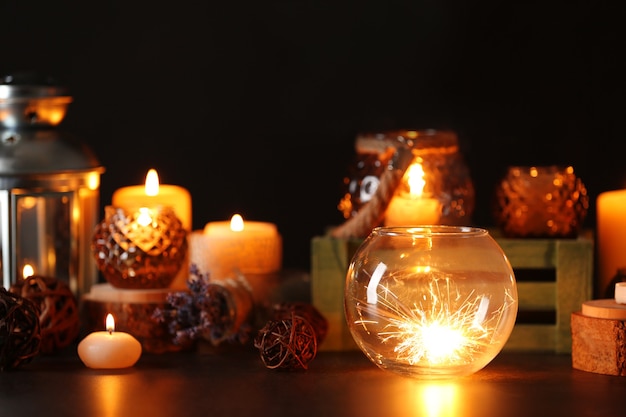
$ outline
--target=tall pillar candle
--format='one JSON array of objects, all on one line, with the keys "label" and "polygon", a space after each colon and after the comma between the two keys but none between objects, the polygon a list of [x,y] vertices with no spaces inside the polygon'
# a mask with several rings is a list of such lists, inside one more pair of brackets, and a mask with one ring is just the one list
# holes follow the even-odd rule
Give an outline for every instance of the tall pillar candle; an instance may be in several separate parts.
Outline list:
[{"label": "tall pillar candle", "polygon": [[597,242],[598,270],[597,285],[596,289],[598,297],[603,298],[611,282],[612,277],[615,276],[619,268],[626,267],[626,190],[614,190],[599,194],[596,205],[597,215]]}]

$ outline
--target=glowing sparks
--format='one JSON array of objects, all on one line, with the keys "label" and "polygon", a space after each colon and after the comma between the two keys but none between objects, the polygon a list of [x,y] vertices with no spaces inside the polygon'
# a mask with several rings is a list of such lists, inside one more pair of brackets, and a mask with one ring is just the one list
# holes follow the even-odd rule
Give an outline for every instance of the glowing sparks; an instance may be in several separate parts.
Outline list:
[{"label": "glowing sparks", "polygon": [[506,310],[514,301],[507,292],[509,300],[502,306],[489,314],[490,298],[473,290],[465,296],[450,277],[430,278],[426,290],[413,305],[406,305],[387,285],[378,285],[376,289],[368,286],[368,301],[372,298],[370,294],[376,290],[378,302],[376,305],[365,303],[358,303],[359,320],[354,323],[361,325],[370,331],[378,330],[377,334],[383,343],[391,345],[398,359],[412,365],[422,363],[429,365],[464,365],[472,362],[474,356],[493,342],[492,338]]}]

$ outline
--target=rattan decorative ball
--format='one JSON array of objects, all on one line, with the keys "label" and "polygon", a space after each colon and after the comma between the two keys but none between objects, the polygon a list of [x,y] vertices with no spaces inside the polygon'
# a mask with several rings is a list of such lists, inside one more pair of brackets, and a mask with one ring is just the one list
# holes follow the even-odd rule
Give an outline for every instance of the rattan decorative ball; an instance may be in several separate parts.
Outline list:
[{"label": "rattan decorative ball", "polygon": [[79,331],[79,317],[76,299],[69,286],[66,282],[55,278],[33,275],[12,285],[10,291],[35,303],[39,309],[39,319],[41,330],[41,353],[49,354],[70,345],[77,338]]},{"label": "rattan decorative ball", "polygon": [[327,321],[313,308],[307,308],[305,304],[296,304],[286,303],[275,306],[274,318],[268,321],[264,327],[259,330],[254,340],[254,345],[259,351],[261,359],[268,369],[295,371],[308,369],[308,365],[316,357],[318,346],[318,335],[323,339],[326,333]]},{"label": "rattan decorative ball", "polygon": [[39,354],[41,343],[39,312],[37,306],[31,301],[0,287],[0,371],[11,370],[28,363]]}]

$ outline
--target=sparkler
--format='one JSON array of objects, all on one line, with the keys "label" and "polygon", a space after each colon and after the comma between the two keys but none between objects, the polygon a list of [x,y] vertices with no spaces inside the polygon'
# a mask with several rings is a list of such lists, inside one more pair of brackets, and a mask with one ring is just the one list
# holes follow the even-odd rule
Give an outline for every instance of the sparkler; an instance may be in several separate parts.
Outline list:
[{"label": "sparkler", "polygon": [[498,333],[497,329],[508,309],[517,302],[508,289],[504,289],[504,303],[490,313],[490,305],[493,301],[489,294],[483,294],[472,288],[465,295],[456,283],[455,279],[449,276],[437,276],[427,268],[424,272],[431,273],[423,294],[411,298],[419,300],[407,303],[386,285],[381,283],[381,276],[386,268],[374,270],[367,289],[368,298],[364,300],[357,300],[356,309],[359,318],[353,323],[362,326],[368,333],[373,332],[385,344],[392,346],[397,360],[406,362],[412,365],[422,363],[432,366],[461,366],[471,363],[476,355],[499,340],[494,340]]}]

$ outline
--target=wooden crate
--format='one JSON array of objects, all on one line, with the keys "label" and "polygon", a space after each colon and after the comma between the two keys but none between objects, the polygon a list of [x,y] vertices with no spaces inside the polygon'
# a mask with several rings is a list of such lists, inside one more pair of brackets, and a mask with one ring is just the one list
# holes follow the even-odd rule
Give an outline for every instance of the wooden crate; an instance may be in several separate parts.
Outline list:
[{"label": "wooden crate", "polygon": [[338,351],[358,349],[348,329],[343,306],[344,290],[348,265],[355,251],[362,242],[362,239],[338,239],[327,236],[321,236],[312,238],[311,249],[311,299],[312,303],[328,321],[328,331],[323,343],[319,345],[319,350]]},{"label": "wooden crate", "polygon": [[[509,259],[517,279],[519,305],[518,319],[504,350],[549,351],[559,353],[570,353],[572,342],[570,318],[573,312],[580,310],[583,302],[591,298],[593,294],[593,241],[589,234],[582,235],[576,239],[514,239],[498,237],[496,232],[491,233],[500,245]],[[547,315],[553,319],[549,321],[542,320]]]},{"label": "wooden crate", "polygon": [[[583,302],[591,298],[593,289],[593,241],[589,234],[573,239],[518,239],[502,238],[492,231],[493,236],[503,249],[513,267],[518,283],[519,307],[518,320],[504,350],[547,351],[559,353],[570,353],[572,342],[570,320],[571,313],[580,309]],[[311,297],[313,305],[326,317],[329,323],[328,335],[319,350],[349,350],[357,348],[347,327],[343,306],[344,287],[348,265],[354,253],[363,240],[357,239],[346,240],[323,236],[316,236],[311,241]]]}]

